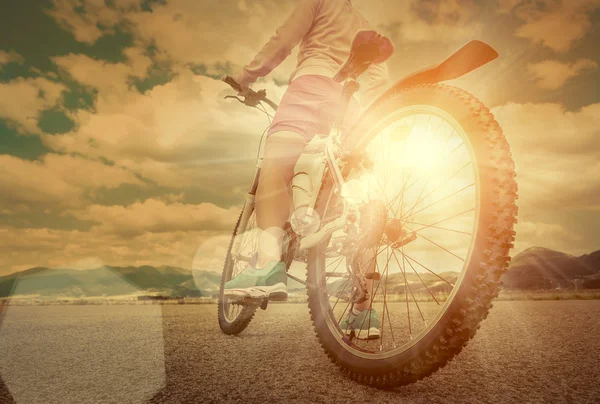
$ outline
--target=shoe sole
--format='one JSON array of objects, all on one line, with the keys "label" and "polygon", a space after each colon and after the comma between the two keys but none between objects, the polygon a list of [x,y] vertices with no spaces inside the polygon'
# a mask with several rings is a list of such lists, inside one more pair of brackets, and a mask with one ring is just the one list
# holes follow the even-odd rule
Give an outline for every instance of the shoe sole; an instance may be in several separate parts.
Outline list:
[{"label": "shoe sole", "polygon": [[368,330],[360,330],[360,333],[353,329],[342,330],[345,334],[345,335],[349,337],[354,333],[356,338],[360,340],[370,340],[379,339],[380,337],[380,331],[378,328],[372,327]]},{"label": "shoe sole", "polygon": [[279,283],[271,286],[258,286],[247,288],[242,288],[228,289],[224,290],[224,295],[231,299],[243,299],[247,298],[252,299],[263,299],[267,298],[271,301],[287,301],[288,293],[287,285],[283,283]]}]

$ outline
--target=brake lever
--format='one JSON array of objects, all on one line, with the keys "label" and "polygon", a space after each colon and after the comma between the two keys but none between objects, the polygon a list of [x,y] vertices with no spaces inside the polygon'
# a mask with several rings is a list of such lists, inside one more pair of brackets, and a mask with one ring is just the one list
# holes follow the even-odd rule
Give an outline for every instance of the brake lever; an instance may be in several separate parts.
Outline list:
[{"label": "brake lever", "polygon": [[249,91],[245,98],[244,103],[246,105],[251,107],[255,107],[256,106],[265,98],[266,94],[266,90],[262,89],[264,90],[260,90],[257,92]]},{"label": "brake lever", "polygon": [[245,101],[240,98],[237,96],[228,95],[223,98],[226,99],[232,98],[238,100],[240,103],[245,104]]}]

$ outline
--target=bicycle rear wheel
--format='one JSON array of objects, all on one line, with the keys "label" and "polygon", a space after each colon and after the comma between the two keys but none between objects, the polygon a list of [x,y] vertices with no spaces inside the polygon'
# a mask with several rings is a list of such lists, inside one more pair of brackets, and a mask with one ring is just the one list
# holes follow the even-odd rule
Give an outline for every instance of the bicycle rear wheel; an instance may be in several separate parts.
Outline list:
[{"label": "bicycle rear wheel", "polygon": [[[465,91],[445,85],[428,85],[410,88],[378,102],[343,141],[349,150],[367,150],[374,160],[374,166],[366,180],[365,205],[380,208],[363,212],[371,223],[382,223],[371,227],[369,240],[377,240],[369,245],[358,246],[360,259],[347,264],[345,256],[329,258],[336,235],[312,249],[308,261],[308,280],[317,287],[308,291],[311,316],[319,341],[330,359],[352,378],[360,382],[381,387],[397,386],[413,382],[433,373],[461,351],[488,313],[509,260],[508,254],[515,236],[517,186],[509,147],[499,126],[487,108]],[[378,272],[380,280],[374,282],[368,305],[379,313],[378,336],[362,335],[363,324],[354,326],[357,330],[340,329],[339,324],[352,307],[353,283],[346,274],[346,266],[361,266],[362,270]],[[330,180],[326,179],[320,191],[316,208],[325,223],[340,215],[340,203]]]}]

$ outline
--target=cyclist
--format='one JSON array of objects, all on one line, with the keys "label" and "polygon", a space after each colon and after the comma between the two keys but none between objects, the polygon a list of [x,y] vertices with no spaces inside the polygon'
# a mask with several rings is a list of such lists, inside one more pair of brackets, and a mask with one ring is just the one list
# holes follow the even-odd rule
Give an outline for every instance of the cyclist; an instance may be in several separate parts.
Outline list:
[{"label": "cyclist", "polygon": [[[257,262],[253,265],[249,265],[234,278],[225,284],[224,291],[226,296],[268,297],[269,293],[287,294],[287,277],[281,249],[284,233],[283,228],[289,217],[290,196],[289,187],[295,165],[305,146],[316,134],[328,135],[336,117],[343,86],[332,79],[349,55],[352,41],[357,30],[372,29],[368,22],[353,6],[350,0],[300,0],[292,13],[250,63],[232,77],[242,87],[241,96],[260,77],[266,76],[288,56],[296,45],[300,44],[297,65],[290,78],[288,87],[268,131],[256,197],[256,219],[260,234]],[[388,73],[387,64],[371,65],[367,71],[368,82],[363,84],[359,96],[365,107],[388,87]],[[375,336],[378,332],[378,317],[367,301],[354,306],[348,318],[342,320],[341,327],[350,330],[354,324],[371,324],[371,330],[360,334]],[[348,130],[360,114],[361,104],[354,96],[350,103],[342,130]],[[371,316],[371,321],[362,321],[366,316]]]}]

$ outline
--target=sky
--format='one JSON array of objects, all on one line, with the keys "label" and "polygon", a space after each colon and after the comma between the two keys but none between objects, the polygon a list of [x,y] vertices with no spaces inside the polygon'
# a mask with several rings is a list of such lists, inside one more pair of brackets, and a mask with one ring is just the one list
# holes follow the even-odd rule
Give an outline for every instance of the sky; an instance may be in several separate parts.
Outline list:
[{"label": "sky", "polygon": [[[169,265],[220,270],[230,234],[252,178],[259,138],[268,123],[260,112],[223,99],[231,90],[219,79],[247,64],[290,13],[297,0],[224,0],[219,2],[190,0],[25,0],[0,3],[0,275],[38,266],[88,269],[102,265]],[[579,255],[600,249],[600,0],[424,0],[353,0],[353,4],[377,30],[391,38],[397,50],[388,63],[393,82],[420,68],[438,63],[472,39],[484,40],[498,50],[500,59],[465,77],[449,83],[472,93],[490,107],[506,134],[517,166],[520,200],[515,253],[536,245]],[[255,87],[266,89],[270,99],[279,100],[287,87],[287,80],[295,65],[295,53]]]}]

